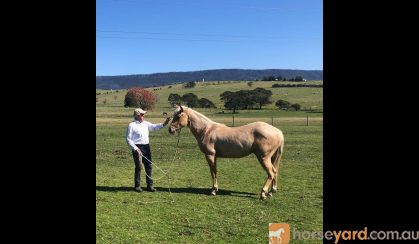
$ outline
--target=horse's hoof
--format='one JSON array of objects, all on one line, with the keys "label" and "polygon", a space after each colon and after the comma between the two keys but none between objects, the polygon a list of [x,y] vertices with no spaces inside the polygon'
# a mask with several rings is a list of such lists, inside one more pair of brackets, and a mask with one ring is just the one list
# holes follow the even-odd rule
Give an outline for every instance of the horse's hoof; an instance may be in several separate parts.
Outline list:
[{"label": "horse's hoof", "polygon": [[271,190],[272,193],[276,193],[277,192],[277,188],[274,188],[274,186]]},{"label": "horse's hoof", "polygon": [[211,193],[211,195],[216,196],[217,191],[216,190],[212,190]]},{"label": "horse's hoof", "polygon": [[264,192],[262,192],[260,196],[260,200],[265,200],[267,197],[266,193]]},{"label": "horse's hoof", "polygon": [[273,195],[272,192],[269,192],[267,196],[270,197],[274,196]]}]

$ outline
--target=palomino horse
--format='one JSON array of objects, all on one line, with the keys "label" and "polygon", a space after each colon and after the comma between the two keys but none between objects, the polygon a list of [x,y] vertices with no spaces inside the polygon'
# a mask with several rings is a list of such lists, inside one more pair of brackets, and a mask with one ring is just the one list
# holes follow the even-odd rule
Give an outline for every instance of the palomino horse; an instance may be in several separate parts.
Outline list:
[{"label": "palomino horse", "polygon": [[252,153],[255,154],[260,163],[267,173],[268,177],[261,191],[260,198],[264,199],[269,195],[268,190],[272,185],[271,192],[274,193],[277,191],[277,181],[279,169],[279,162],[283,152],[284,144],[284,137],[282,132],[278,129],[264,122],[256,122],[246,125],[238,127],[230,127],[213,121],[202,114],[190,108],[178,106],[175,112],[169,128],[169,134],[179,133],[181,127],[188,126],[195,137],[200,149],[204,154],[210,168],[211,175],[213,179],[213,186],[211,194],[215,196],[218,190],[217,172],[216,165],[217,157],[226,158],[240,158],[248,155]]}]

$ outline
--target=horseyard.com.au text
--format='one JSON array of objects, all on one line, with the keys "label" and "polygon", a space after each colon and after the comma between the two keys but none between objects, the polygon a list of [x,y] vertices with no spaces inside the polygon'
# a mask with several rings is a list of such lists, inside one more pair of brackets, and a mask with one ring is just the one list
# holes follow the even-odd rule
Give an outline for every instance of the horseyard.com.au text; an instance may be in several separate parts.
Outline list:
[{"label": "horseyard.com.au text", "polygon": [[320,240],[324,238],[324,239],[329,240],[334,240],[335,244],[342,240],[346,241],[351,240],[419,240],[419,231],[405,230],[407,231],[398,231],[394,230],[380,231],[375,230],[371,231],[368,231],[368,227],[364,227],[364,229],[360,230],[331,230],[323,232],[321,231],[300,231],[294,228],[292,232],[292,239],[297,240],[310,240],[316,239]]},{"label": "horseyard.com.au text", "polygon": [[403,231],[393,230],[373,230],[369,231],[367,226],[359,230],[339,230],[317,231],[302,231],[295,228],[291,229],[288,223],[269,223],[269,243],[283,243],[285,244],[293,241],[290,240],[320,240],[324,239],[332,241],[336,244],[342,240],[346,241],[359,240],[419,240],[419,230],[407,230]]}]

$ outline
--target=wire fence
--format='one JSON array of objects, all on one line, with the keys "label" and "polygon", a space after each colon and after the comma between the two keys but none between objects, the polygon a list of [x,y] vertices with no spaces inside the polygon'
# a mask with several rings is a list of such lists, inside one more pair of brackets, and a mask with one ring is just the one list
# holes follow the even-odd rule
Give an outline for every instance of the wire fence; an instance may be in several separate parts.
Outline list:
[{"label": "wire fence", "polygon": [[274,126],[288,125],[309,126],[323,126],[323,117],[315,116],[311,117],[307,115],[308,116],[302,117],[277,117],[273,116],[269,117],[259,117],[255,118],[245,117],[240,117],[232,115],[234,116],[219,118],[221,117],[214,118],[210,118],[217,122],[225,124],[231,127],[236,127],[254,122],[259,121],[265,122]]}]

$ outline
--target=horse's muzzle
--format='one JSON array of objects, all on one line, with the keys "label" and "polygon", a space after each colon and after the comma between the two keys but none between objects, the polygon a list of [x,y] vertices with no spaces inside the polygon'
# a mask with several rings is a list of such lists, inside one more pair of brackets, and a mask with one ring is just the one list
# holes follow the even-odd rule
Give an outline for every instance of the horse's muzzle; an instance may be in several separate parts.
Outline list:
[{"label": "horse's muzzle", "polygon": [[177,133],[178,129],[175,128],[171,126],[169,126],[168,130],[170,134],[175,135],[173,134]]}]

